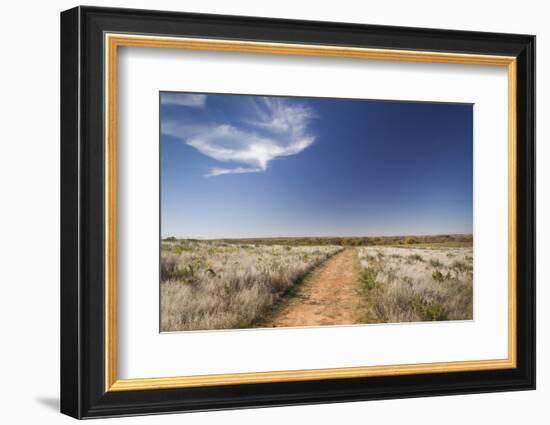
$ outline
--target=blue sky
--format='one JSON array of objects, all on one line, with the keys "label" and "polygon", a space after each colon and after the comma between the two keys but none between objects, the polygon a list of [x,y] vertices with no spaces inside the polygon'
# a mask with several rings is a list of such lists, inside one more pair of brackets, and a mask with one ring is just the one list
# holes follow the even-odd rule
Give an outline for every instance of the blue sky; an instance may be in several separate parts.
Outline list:
[{"label": "blue sky", "polygon": [[457,104],[314,98],[161,92],[160,96],[161,190],[161,235],[196,238],[228,238],[298,236],[350,236],[471,233],[473,224],[472,200],[473,108],[468,104]]}]

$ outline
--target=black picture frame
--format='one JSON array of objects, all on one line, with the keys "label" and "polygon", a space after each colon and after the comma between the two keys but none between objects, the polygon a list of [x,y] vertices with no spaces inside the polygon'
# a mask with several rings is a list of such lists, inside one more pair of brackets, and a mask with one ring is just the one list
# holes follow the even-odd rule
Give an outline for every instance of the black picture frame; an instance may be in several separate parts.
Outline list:
[{"label": "black picture frame", "polygon": [[[76,418],[82,418],[321,403],[535,389],[535,37],[530,35],[489,33],[260,18],[90,7],[77,7],[61,13],[61,412]],[[287,43],[302,43],[338,46],[515,56],[517,60],[517,366],[513,369],[287,382],[131,391],[105,392],[104,295],[104,154],[104,36],[106,32],[131,33]]]}]

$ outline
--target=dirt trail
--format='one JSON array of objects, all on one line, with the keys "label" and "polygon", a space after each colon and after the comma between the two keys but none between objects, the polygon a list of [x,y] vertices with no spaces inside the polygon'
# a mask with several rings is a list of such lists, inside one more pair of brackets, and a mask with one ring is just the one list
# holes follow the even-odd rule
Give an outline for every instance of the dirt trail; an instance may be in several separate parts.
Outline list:
[{"label": "dirt trail", "polygon": [[361,296],[358,292],[357,279],[357,255],[355,249],[349,248],[331,258],[316,270],[312,274],[300,287],[295,295],[284,304],[280,311],[265,325],[269,327],[281,327],[352,324],[359,322],[359,314],[361,310]]}]

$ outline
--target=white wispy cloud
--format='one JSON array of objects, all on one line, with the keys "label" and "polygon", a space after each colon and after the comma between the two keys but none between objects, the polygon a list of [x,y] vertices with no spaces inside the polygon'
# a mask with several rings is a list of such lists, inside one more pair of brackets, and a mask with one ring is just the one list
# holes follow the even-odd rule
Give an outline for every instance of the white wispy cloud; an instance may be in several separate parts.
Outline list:
[{"label": "white wispy cloud", "polygon": [[240,124],[233,124],[217,122],[200,124],[177,121],[162,122],[162,133],[181,139],[188,145],[193,147],[203,154],[220,162],[239,164],[233,167],[218,167],[210,169],[206,175],[211,177],[229,174],[236,174],[260,172],[264,171],[268,168],[269,162],[277,158],[298,154],[310,146],[315,140],[308,127],[310,121],[314,116],[313,111],[308,107],[279,98],[255,97],[250,100],[242,114]]},{"label": "white wispy cloud", "polygon": [[161,104],[166,105],[173,105],[193,107],[203,107],[205,104],[207,99],[207,95],[199,94],[173,93],[161,93]]},{"label": "white wispy cloud", "polygon": [[220,168],[214,167],[216,168],[211,168],[206,176],[210,177],[223,175],[228,174],[238,174],[258,172],[264,171],[260,168],[256,168],[248,167],[250,168],[242,167],[238,167],[229,169],[225,168]]}]

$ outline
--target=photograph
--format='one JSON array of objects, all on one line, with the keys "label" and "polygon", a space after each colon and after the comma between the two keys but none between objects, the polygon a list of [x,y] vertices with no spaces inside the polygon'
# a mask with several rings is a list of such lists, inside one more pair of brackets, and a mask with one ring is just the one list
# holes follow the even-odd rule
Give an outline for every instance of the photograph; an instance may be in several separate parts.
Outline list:
[{"label": "photograph", "polygon": [[235,329],[298,327],[462,320],[473,320],[473,104],[180,92],[159,92],[160,122],[160,332]]}]

